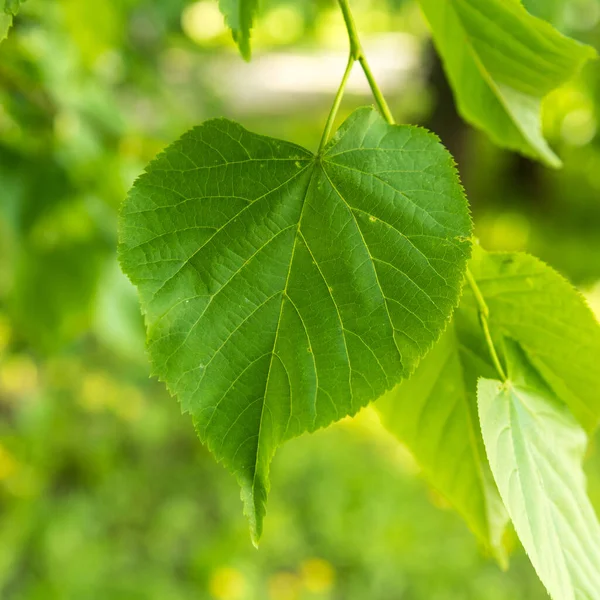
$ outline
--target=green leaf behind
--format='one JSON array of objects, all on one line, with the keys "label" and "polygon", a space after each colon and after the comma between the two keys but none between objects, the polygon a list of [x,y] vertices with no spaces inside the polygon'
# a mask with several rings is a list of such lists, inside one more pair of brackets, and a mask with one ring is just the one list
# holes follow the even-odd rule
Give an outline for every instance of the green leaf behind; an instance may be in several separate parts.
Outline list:
[{"label": "green leaf behind", "polygon": [[[588,432],[596,427],[600,418],[600,326],[580,293],[565,279],[554,270],[535,257],[521,253],[486,253],[477,246],[473,252],[470,268],[490,309],[490,328],[500,344],[503,336],[518,341],[533,365],[561,400],[565,403]],[[473,324],[477,318],[477,310],[471,293],[466,291],[461,308],[461,317]],[[472,342],[473,351],[482,352],[482,340]]]},{"label": "green leaf behind", "polygon": [[[492,378],[496,375],[479,321],[478,306],[470,288],[466,286],[459,306],[447,331],[430,353],[423,359],[410,379],[399,385],[377,402],[383,424],[411,450],[430,483],[443,494],[462,516],[481,541],[503,562],[504,556],[502,536],[506,522],[506,513],[500,501],[482,450],[483,444],[477,423],[476,386],[478,377]],[[600,368],[600,327],[580,294],[555,271],[536,258],[522,253],[489,253],[475,245],[469,267],[490,310],[489,320],[496,345],[501,350],[505,335],[518,341],[528,357],[559,397],[566,402],[587,430],[594,429],[600,415]]]},{"label": "green leaf behind", "polygon": [[225,17],[227,25],[231,28],[233,38],[237,44],[241,54],[246,60],[250,60],[251,54],[251,46],[250,44],[251,32],[256,14],[258,9],[258,0],[219,0],[219,6],[221,11]]},{"label": "green leaf behind", "polygon": [[255,542],[260,537],[268,487],[269,465],[276,447],[286,440],[352,414],[409,375],[440,334],[457,302],[469,250],[470,216],[450,155],[433,135],[419,128],[387,125],[374,109],[359,109],[345,122],[321,155],[315,156],[300,146],[250,133],[233,121],[211,120],[187,133],[158,157],[134,186],[122,210],[120,255],[123,269],[138,287],[147,327],[149,352],[155,372],[193,416],[200,438],[238,478]]},{"label": "green leaf behind", "polygon": [[594,50],[562,35],[548,23],[529,14],[517,0],[419,0],[430,26],[433,38],[451,84],[459,110],[464,119],[486,132],[496,144],[541,160],[550,166],[557,167],[561,164],[543,137],[541,125],[541,102],[544,97],[575,75],[587,59],[595,56]]},{"label": "green leaf behind", "polygon": [[451,324],[440,340],[421,362],[412,376],[377,401],[376,406],[385,427],[407,446],[422,468],[427,479],[458,511],[486,549],[492,553],[502,565],[506,565],[506,553],[502,540],[508,516],[499,496],[486,459],[478,421],[475,389],[478,376],[483,372],[493,377],[494,371],[490,366],[473,355],[462,345],[455,325]]},{"label": "green leaf behind", "polygon": [[554,600],[591,600],[600,598],[600,526],[586,494],[585,478],[581,466],[587,440],[585,433],[564,404],[560,402],[531,366],[517,344],[506,341],[510,381],[506,383],[482,378],[478,385],[478,400],[482,431],[489,461],[501,495],[510,514],[520,539],[544,585]]},{"label": "green leaf behind", "polygon": [[12,25],[13,18],[12,15],[0,12],[0,43],[7,37],[9,29]]},{"label": "green leaf behind", "polygon": [[0,0],[0,5],[3,10],[0,10],[0,42],[6,38],[9,30],[13,23],[13,17],[17,15],[18,12],[23,0]]}]

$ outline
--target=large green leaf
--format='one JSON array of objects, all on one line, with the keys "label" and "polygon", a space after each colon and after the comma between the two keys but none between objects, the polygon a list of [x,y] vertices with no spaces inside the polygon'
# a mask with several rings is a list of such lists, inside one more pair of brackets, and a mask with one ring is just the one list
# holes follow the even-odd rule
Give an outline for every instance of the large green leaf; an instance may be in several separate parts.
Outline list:
[{"label": "large green leaf", "polygon": [[440,340],[421,362],[412,376],[377,401],[376,406],[385,427],[407,446],[421,466],[428,481],[455,507],[481,542],[502,564],[506,564],[506,552],[502,540],[508,518],[489,469],[478,423],[476,396],[477,377],[482,374],[493,376],[493,369],[468,351],[462,344],[455,326],[451,324]]},{"label": "large green leaf", "polygon": [[225,17],[226,21],[232,32],[233,37],[239,48],[240,52],[245,59],[249,61],[251,54],[251,47],[250,42],[251,32],[256,14],[258,9],[258,0],[219,0],[219,4],[221,11]]},{"label": "large green leaf", "polygon": [[509,382],[481,379],[478,385],[478,400],[482,431],[488,458],[497,484],[520,539],[542,581],[554,600],[591,600],[600,598],[600,526],[586,494],[585,478],[581,466],[587,440],[585,433],[564,404],[560,402],[527,361],[525,355],[516,344],[507,341]]},{"label": "large green leaf", "polygon": [[[592,430],[597,424],[600,417],[600,326],[580,293],[566,280],[554,270],[535,257],[520,253],[487,253],[476,247],[473,253],[470,268],[490,309],[490,326],[494,335],[506,336],[518,341],[536,369],[552,388],[555,394],[565,402],[586,430]],[[477,310],[472,294],[466,291],[458,318],[473,328],[477,318]],[[484,352],[481,339],[466,342],[477,352]]]},{"label": "large green leaf", "polygon": [[419,128],[389,125],[372,109],[359,109],[345,123],[318,157],[294,144],[253,134],[228,120],[211,120],[189,132],[157,158],[135,185],[122,209],[120,255],[123,269],[138,287],[146,319],[149,349],[154,371],[180,399],[183,410],[192,413],[200,438],[238,478],[255,541],[260,536],[268,487],[269,464],[276,447],[287,439],[353,413],[408,375],[439,335],[457,302],[469,248],[470,216],[450,155],[433,135]]},{"label": "large green leaf", "polygon": [[547,94],[574,76],[586,60],[595,55],[594,50],[562,35],[546,22],[529,14],[517,0],[419,0],[422,8],[430,24],[433,38],[451,84],[459,110],[465,119],[485,132],[499,145],[542,160],[550,166],[560,166],[560,162],[543,137],[541,126],[541,101]]}]

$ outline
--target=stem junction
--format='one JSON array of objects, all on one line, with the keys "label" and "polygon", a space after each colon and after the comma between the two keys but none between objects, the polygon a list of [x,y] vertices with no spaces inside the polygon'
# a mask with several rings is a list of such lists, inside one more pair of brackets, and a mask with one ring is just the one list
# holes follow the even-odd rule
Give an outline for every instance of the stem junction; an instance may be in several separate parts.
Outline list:
[{"label": "stem junction", "polygon": [[354,63],[359,62],[368,82],[373,95],[379,110],[382,115],[389,124],[395,124],[393,116],[371,70],[359,38],[355,22],[347,0],[338,0],[339,5],[342,13],[348,34],[350,45],[350,51],[347,65],[341,82],[335,97],[332,107],[328,116],[318,152],[319,155],[327,143],[340,105],[343,97],[346,85]]}]

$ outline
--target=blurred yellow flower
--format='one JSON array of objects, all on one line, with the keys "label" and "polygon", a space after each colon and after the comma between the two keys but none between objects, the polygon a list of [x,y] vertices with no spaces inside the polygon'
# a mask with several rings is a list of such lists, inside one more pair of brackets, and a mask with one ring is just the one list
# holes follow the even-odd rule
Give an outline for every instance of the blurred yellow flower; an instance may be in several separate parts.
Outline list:
[{"label": "blurred yellow flower", "polygon": [[14,355],[7,358],[0,367],[0,391],[9,396],[26,396],[31,394],[37,389],[38,381],[38,370],[36,364],[29,356],[23,354],[21,355]]},{"label": "blurred yellow flower", "polygon": [[17,462],[10,452],[9,452],[0,444],[0,481],[4,480],[11,476],[16,470],[18,465]]},{"label": "blurred yellow flower", "polygon": [[240,600],[245,597],[247,589],[247,583],[243,574],[239,571],[230,567],[219,567],[213,573],[210,579],[209,586],[209,591],[212,597],[218,600]]},{"label": "blurred yellow flower", "polygon": [[318,558],[311,558],[302,562],[301,567],[302,580],[305,588],[311,592],[318,593],[323,593],[329,591],[333,586],[335,582],[335,571],[332,565],[326,560]]},{"label": "blurred yellow flower", "polygon": [[182,14],[181,20],[182,28],[186,35],[196,43],[201,44],[211,41],[225,33],[227,30],[224,20],[217,3],[210,0],[201,0],[201,1],[193,3],[186,7]]}]

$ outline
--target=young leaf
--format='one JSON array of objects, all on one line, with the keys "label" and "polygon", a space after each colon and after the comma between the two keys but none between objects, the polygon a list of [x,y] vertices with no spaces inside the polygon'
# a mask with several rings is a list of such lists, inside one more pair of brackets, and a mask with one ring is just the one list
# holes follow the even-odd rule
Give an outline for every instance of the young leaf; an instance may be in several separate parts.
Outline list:
[{"label": "young leaf", "polygon": [[[486,253],[477,246],[473,252],[470,268],[490,310],[490,328],[493,333],[505,335],[519,342],[529,360],[561,400],[565,403],[588,432],[597,426],[600,415],[600,370],[598,360],[600,356],[600,326],[582,296],[558,273],[538,259],[522,253]],[[468,317],[473,327],[476,320],[476,307],[471,293],[466,291],[461,307],[462,319]]]},{"label": "young leaf", "polygon": [[550,166],[557,167],[561,164],[543,137],[541,125],[541,102],[545,96],[575,75],[588,58],[595,56],[594,50],[562,35],[548,23],[529,14],[517,0],[419,0],[431,28],[433,39],[440,54],[459,109],[464,119],[486,132],[496,144],[541,160]]},{"label": "young leaf", "polygon": [[238,477],[254,540],[260,538],[267,494],[269,465],[276,447],[286,440],[352,414],[407,376],[439,335],[456,304],[469,251],[470,216],[450,155],[433,135],[419,128],[389,125],[372,109],[359,109],[344,124],[318,157],[297,145],[251,133],[237,124],[223,119],[209,121],[187,133],[158,157],[136,183],[122,209],[120,255],[123,269],[138,287],[147,326],[149,351],[154,370],[193,418],[202,441]]},{"label": "young leaf", "polygon": [[586,494],[585,478],[581,466],[587,440],[585,433],[570,413],[528,363],[525,355],[516,344],[507,341],[506,354],[508,359],[510,380],[506,383],[482,378],[478,385],[478,400],[482,431],[489,462],[502,497],[513,521],[518,535],[533,565],[552,598],[556,600],[600,599],[600,526]]},{"label": "young leaf", "polygon": [[226,22],[232,32],[233,39],[237,44],[241,54],[245,60],[250,60],[251,54],[250,38],[254,21],[258,8],[258,0],[219,0],[219,6],[221,11],[225,17]]},{"label": "young leaf", "polygon": [[502,540],[508,518],[489,469],[479,427],[475,392],[478,374],[494,375],[492,368],[472,355],[461,345],[455,326],[451,324],[440,340],[421,362],[412,376],[377,401],[376,406],[385,427],[407,446],[420,464],[428,480],[455,507],[481,542],[498,560],[502,565],[506,565],[506,553]]}]

